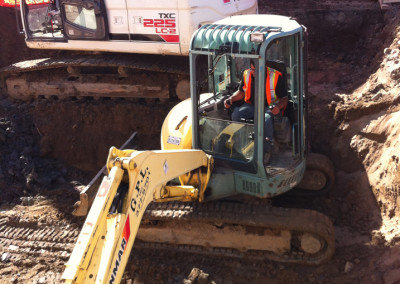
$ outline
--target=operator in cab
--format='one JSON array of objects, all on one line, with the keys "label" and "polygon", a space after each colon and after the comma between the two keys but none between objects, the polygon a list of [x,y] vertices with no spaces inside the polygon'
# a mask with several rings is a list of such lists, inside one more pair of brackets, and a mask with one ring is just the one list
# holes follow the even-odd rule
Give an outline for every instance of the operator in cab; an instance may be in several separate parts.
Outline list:
[{"label": "operator in cab", "polygon": [[[272,146],[273,132],[273,120],[274,116],[280,114],[286,107],[288,103],[288,97],[282,73],[272,68],[266,66],[266,95],[264,133],[265,138],[264,141],[264,164],[268,162]],[[244,71],[243,75],[243,79],[239,88],[234,94],[224,101],[225,108],[230,108],[234,102],[245,101],[242,105],[233,109],[232,116],[232,120],[239,122],[245,119],[254,119],[255,85],[255,66],[254,61],[250,60],[250,68]]]}]

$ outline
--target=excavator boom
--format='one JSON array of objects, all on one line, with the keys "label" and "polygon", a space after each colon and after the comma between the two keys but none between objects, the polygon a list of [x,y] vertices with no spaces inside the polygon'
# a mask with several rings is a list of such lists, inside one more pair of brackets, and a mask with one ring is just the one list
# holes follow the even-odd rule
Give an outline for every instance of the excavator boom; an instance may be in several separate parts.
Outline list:
[{"label": "excavator boom", "polygon": [[[147,151],[119,150],[113,147],[110,152],[107,164],[109,175],[104,177],[80,234],[76,245],[67,264],[62,278],[68,283],[119,283],[132,248],[143,214],[150,202],[155,201],[161,202],[174,200],[193,201],[201,199],[209,179],[212,165],[212,158],[200,150],[170,151]],[[191,171],[197,171],[199,179],[195,183],[199,188],[189,184],[180,186],[166,186],[167,182]],[[130,187],[124,187],[125,181]]]}]

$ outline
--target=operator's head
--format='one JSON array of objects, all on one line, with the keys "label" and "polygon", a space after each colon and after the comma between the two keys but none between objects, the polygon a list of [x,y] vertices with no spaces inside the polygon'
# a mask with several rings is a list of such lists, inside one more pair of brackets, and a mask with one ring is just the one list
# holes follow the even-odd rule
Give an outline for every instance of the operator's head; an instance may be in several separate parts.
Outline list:
[{"label": "operator's head", "polygon": [[250,66],[251,74],[253,76],[255,76],[255,64],[253,60],[251,58],[250,62]]}]

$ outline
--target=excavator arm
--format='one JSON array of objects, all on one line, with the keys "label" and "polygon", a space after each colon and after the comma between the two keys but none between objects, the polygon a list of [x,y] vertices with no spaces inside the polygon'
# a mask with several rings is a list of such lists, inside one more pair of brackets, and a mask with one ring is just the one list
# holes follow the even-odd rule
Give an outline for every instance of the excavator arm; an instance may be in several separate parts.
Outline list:
[{"label": "excavator arm", "polygon": [[[121,279],[143,215],[149,203],[153,201],[160,202],[175,200],[188,201],[203,200],[205,190],[211,174],[213,162],[212,157],[199,150],[159,151],[147,151],[119,150],[113,147],[110,151],[107,162],[108,176],[104,177],[84,224],[62,277],[66,283],[119,283]],[[180,176],[181,186],[167,186],[166,183]]]}]

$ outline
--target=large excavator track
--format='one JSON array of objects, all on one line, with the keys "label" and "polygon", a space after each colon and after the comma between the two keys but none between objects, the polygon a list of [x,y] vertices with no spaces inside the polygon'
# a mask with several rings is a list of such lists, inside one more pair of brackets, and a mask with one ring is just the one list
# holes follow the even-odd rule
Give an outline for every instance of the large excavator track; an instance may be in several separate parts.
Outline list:
[{"label": "large excavator track", "polygon": [[135,246],[178,250],[190,252],[259,259],[270,259],[275,261],[313,265],[318,265],[326,261],[333,255],[335,246],[334,229],[332,224],[328,217],[318,212],[304,209],[284,208],[250,204],[222,202],[218,201],[203,204],[193,203],[180,203],[150,204],[143,218]]},{"label": "large excavator track", "polygon": [[189,89],[189,63],[187,57],[169,56],[154,56],[131,54],[111,54],[82,54],[68,57],[48,58],[24,61],[0,69],[1,86],[7,95],[18,100],[29,100],[42,97],[55,97],[61,99],[72,97],[89,97],[98,98],[105,97],[114,98],[169,99],[177,96],[180,100],[190,96]]}]

